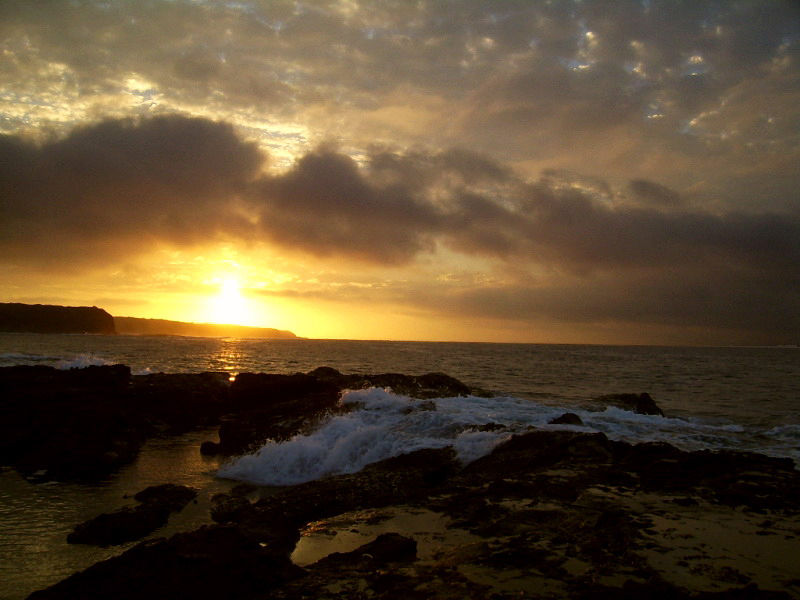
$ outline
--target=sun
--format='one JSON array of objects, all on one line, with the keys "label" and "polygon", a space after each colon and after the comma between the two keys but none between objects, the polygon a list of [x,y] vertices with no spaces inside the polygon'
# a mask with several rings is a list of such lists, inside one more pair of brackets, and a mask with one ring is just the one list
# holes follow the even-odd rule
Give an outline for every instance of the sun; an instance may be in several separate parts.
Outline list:
[{"label": "sun", "polygon": [[254,317],[249,301],[242,292],[242,284],[237,278],[227,277],[219,280],[219,292],[211,298],[206,314],[209,321],[213,323],[226,324],[251,325]]}]

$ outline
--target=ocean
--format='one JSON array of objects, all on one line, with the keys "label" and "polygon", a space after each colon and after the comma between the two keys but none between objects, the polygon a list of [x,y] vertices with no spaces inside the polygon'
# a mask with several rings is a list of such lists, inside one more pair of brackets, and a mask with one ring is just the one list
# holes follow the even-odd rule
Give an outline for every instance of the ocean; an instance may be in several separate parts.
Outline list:
[{"label": "ocean", "polygon": [[[293,373],[328,365],[345,373],[446,373],[470,385],[491,391],[494,397],[444,398],[435,400],[436,410],[410,410],[418,402],[381,389],[350,391],[341,401],[356,404],[360,409],[331,419],[316,431],[281,444],[269,444],[255,454],[228,461],[198,455],[201,441],[216,439],[214,430],[196,432],[171,440],[153,440],[145,445],[138,460],[106,481],[95,484],[30,483],[8,468],[0,473],[0,598],[17,599],[130,546],[108,549],[66,545],[65,537],[76,523],[124,505],[123,497],[153,484],[169,482],[191,485],[201,491],[196,505],[191,505],[154,536],[162,536],[195,527],[206,519],[211,495],[244,480],[262,485],[287,485],[331,474],[356,471],[370,462],[423,447],[453,446],[465,463],[480,457],[512,435],[533,426],[603,432],[611,438],[630,442],[665,441],[687,450],[733,448],[800,460],[800,349],[792,347],[766,348],[712,348],[314,340],[261,340],[134,336],[0,334],[0,366],[40,364],[64,368],[120,363],[130,366],[134,374],[217,371],[235,376],[242,372]],[[594,403],[596,396],[621,392],[648,392],[665,413],[665,417],[640,415]],[[548,421],[566,411],[575,412],[583,419],[584,427],[547,425]],[[465,431],[465,425],[500,424],[498,431]]]}]

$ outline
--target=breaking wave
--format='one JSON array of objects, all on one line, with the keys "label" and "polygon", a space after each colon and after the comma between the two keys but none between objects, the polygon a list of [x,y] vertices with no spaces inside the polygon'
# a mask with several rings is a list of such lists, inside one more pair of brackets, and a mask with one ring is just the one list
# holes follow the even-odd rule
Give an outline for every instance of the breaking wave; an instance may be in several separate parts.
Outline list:
[{"label": "breaking wave", "polygon": [[[341,401],[351,411],[332,417],[311,433],[297,436],[285,442],[269,442],[254,453],[234,459],[217,472],[217,476],[264,485],[293,485],[336,474],[354,473],[371,463],[424,448],[452,447],[461,461],[466,464],[486,455],[513,435],[535,428],[605,433],[611,439],[629,442],[665,441],[685,450],[726,449],[750,450],[800,459],[795,444],[790,443],[796,431],[770,431],[772,444],[764,444],[766,436],[731,423],[715,423],[637,414],[614,407],[594,411],[543,405],[533,401],[509,397],[484,398],[475,396],[429,400],[417,400],[394,394],[383,388],[345,392]],[[548,422],[566,411],[577,413],[585,425],[552,425]]]},{"label": "breaking wave", "polygon": [[91,366],[102,366],[114,364],[113,362],[92,354],[80,354],[71,358],[58,360],[54,366],[60,370],[67,370],[77,368],[85,368]]}]

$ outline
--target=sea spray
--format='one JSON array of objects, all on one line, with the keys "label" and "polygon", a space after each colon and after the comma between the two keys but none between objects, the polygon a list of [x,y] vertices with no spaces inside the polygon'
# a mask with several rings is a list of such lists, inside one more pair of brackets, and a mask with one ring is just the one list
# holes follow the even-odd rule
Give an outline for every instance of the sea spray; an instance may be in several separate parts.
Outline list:
[{"label": "sea spray", "polygon": [[420,401],[397,395],[383,389],[371,389],[345,392],[340,402],[352,411],[331,418],[316,430],[307,435],[301,435],[282,443],[269,442],[254,454],[241,457],[219,469],[218,476],[243,480],[265,485],[290,485],[312,480],[329,475],[355,472],[373,462],[425,448],[440,448],[453,445],[457,437],[464,432],[464,426],[437,406],[433,401]]},{"label": "sea spray", "polygon": [[[568,408],[541,404],[531,400],[508,397],[483,398],[474,396],[417,401],[384,389],[372,388],[346,392],[340,402],[351,411],[332,417],[311,433],[282,442],[269,442],[254,453],[233,459],[218,471],[218,476],[263,485],[293,485],[336,474],[354,473],[371,463],[424,448],[452,447],[464,465],[484,456],[515,434],[524,433],[532,428],[556,429],[603,433],[612,439],[634,443],[659,441],[670,443],[684,450],[721,449],[760,450],[764,436],[793,438],[794,431],[776,430],[761,433],[733,424],[635,414],[612,406],[600,411],[569,408],[581,417],[584,425],[552,425],[548,423]],[[798,458],[796,450],[788,447],[770,454]]]},{"label": "sea spray", "polygon": [[113,364],[114,362],[92,354],[80,354],[70,358],[58,360],[54,365],[56,369],[62,370],[66,370],[78,368],[85,368],[91,366],[104,366]]}]

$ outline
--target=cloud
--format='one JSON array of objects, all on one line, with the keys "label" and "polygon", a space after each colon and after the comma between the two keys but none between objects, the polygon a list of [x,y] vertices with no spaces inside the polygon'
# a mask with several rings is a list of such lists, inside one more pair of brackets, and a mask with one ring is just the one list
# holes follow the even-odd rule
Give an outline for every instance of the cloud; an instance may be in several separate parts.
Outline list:
[{"label": "cloud", "polygon": [[65,138],[36,147],[9,135],[0,140],[5,191],[0,211],[4,218],[1,241],[8,255],[39,260],[79,260],[80,249],[107,244],[135,254],[151,244],[191,245],[222,237],[251,242],[264,242],[321,256],[355,258],[366,264],[404,264],[444,247],[471,255],[513,262],[522,260],[556,272],[581,273],[624,270],[729,265],[768,273],[792,272],[800,261],[800,223],[791,213],[703,210],[685,203],[680,194],[656,182],[638,179],[629,183],[628,194],[617,192],[603,179],[547,171],[538,181],[529,179],[485,157],[464,150],[432,151],[396,151],[376,146],[361,163],[330,147],[321,147],[302,156],[290,170],[280,173],[264,173],[265,156],[251,143],[241,140],[230,125],[196,118],[165,116],[141,120],[113,120],[78,129]]},{"label": "cloud", "polygon": [[109,263],[126,255],[139,253],[158,243],[182,245],[205,242],[221,234],[245,235],[250,225],[237,202],[247,182],[258,174],[264,157],[252,144],[241,142],[229,125],[193,118],[167,116],[144,120],[113,120],[78,129],[65,138],[35,147],[13,136],[0,136],[0,179],[5,183],[0,208],[0,245],[6,258],[34,264],[56,264]]},{"label": "cloud", "polygon": [[318,150],[303,157],[291,171],[278,177],[264,178],[258,183],[255,200],[260,212],[262,230],[267,238],[280,245],[302,249],[321,256],[350,256],[370,262],[379,262],[388,264],[408,262],[421,251],[433,249],[432,235],[438,227],[439,216],[430,204],[417,198],[407,186],[375,183],[363,176],[352,159],[332,151]]},{"label": "cloud", "polygon": [[[38,3],[9,0],[0,7],[4,60],[0,72],[7,95],[3,100],[6,131],[44,124],[69,126],[71,121],[181,111],[250,124],[268,139],[288,123],[303,133],[290,146],[295,155],[315,136],[340,138],[355,147],[374,141],[375,135],[403,146],[424,143],[435,147],[468,147],[509,160],[594,173],[603,177],[656,179],[677,190],[702,189],[747,201],[757,185],[793,172],[779,157],[796,146],[800,7],[790,0],[764,2],[699,0],[687,3],[605,0],[547,3],[486,1],[405,3],[344,2]],[[756,162],[761,166],[757,182],[725,186],[730,174]],[[770,201],[779,202],[785,187],[771,192]]]},{"label": "cloud", "polygon": [[[172,115],[147,118],[109,119],[77,128],[62,137],[35,143],[14,134],[0,137],[0,261],[32,268],[80,269],[85,266],[110,265],[159,247],[191,247],[221,239],[309,254],[342,268],[378,273],[385,268],[414,267],[430,273],[430,280],[385,286],[339,286],[349,299],[370,298],[418,309],[512,321],[546,319],[579,323],[661,323],[677,327],[706,327],[743,332],[740,339],[785,338],[800,334],[796,301],[800,288],[800,221],[795,202],[785,198],[786,210],[760,208],[759,201],[700,203],[694,195],[633,173],[623,187],[564,168],[547,170],[537,179],[490,156],[458,147],[446,150],[373,144],[354,156],[329,144],[303,153],[290,169],[266,171],[267,155],[226,122]],[[471,282],[436,282],[438,261],[446,254],[476,275]],[[324,287],[316,290],[285,288],[275,294],[323,297],[338,290]],[[477,276],[490,271],[499,274],[490,280]]]}]

